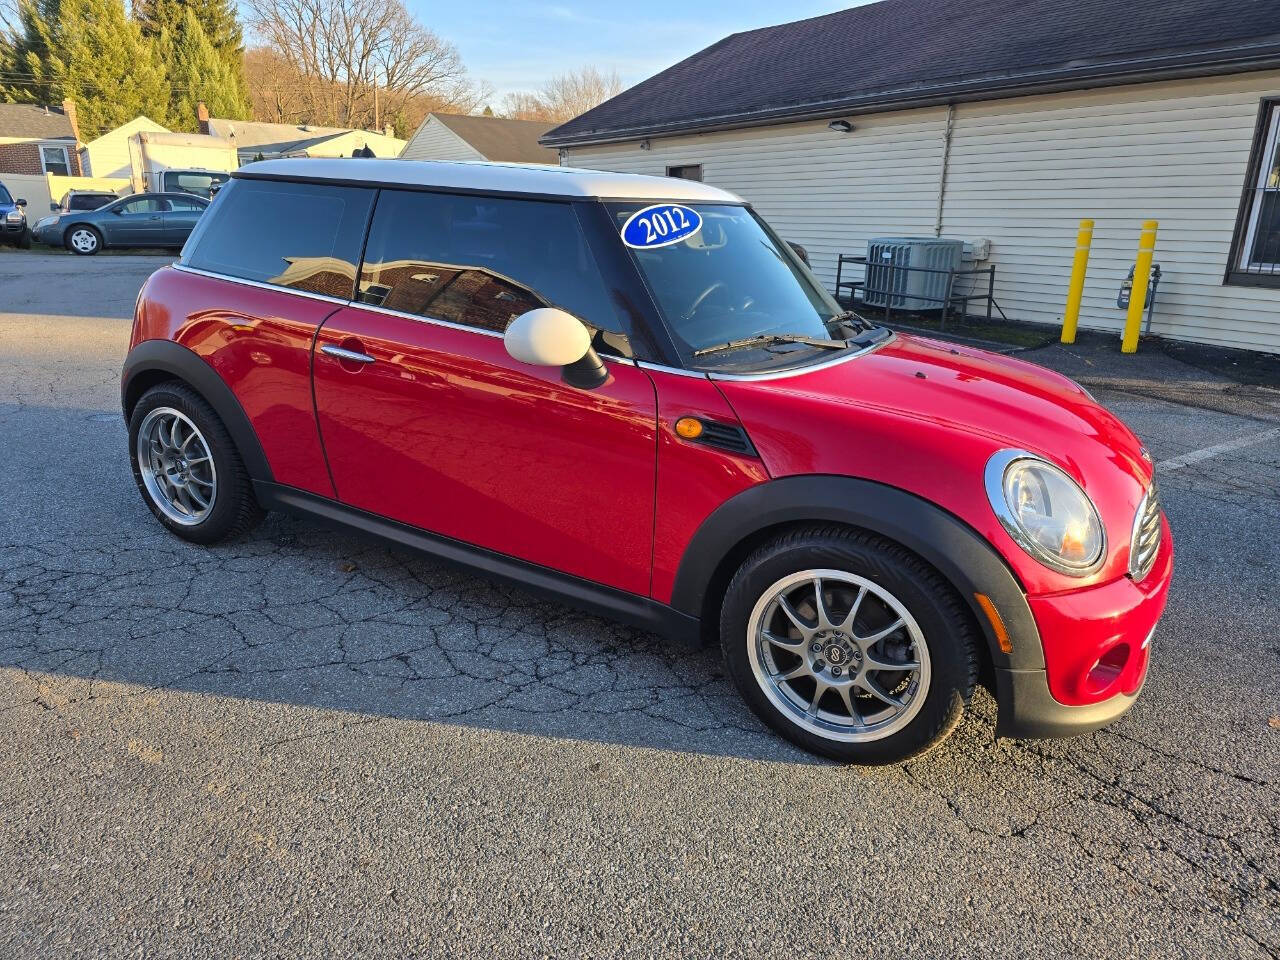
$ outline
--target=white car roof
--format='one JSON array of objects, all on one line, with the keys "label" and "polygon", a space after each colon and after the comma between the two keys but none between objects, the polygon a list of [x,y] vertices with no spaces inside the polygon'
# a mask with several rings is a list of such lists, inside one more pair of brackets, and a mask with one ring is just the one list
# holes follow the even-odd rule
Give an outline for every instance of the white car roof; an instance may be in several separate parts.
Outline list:
[{"label": "white car roof", "polygon": [[699,202],[743,203],[737,195],[702,183],[676,178],[615,173],[549,165],[468,161],[455,162],[365,158],[286,158],[247,163],[232,175],[366,184],[373,186],[405,186],[450,188],[499,193],[523,193],[597,199],[645,199]]}]

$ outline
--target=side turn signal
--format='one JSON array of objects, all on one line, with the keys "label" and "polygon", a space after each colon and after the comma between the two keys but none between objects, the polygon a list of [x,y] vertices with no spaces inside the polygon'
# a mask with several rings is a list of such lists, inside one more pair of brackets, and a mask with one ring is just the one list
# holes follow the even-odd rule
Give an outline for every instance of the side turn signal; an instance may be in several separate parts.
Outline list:
[{"label": "side turn signal", "polygon": [[704,430],[702,422],[696,418],[690,417],[682,417],[675,422],[675,432],[681,437],[687,439],[696,439],[701,436]]}]

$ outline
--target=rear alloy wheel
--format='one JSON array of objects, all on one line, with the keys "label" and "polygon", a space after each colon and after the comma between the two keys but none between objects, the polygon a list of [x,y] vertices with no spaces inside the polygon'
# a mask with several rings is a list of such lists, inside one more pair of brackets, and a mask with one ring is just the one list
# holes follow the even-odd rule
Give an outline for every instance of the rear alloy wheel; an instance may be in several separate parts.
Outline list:
[{"label": "rear alloy wheel", "polygon": [[726,666],[748,705],[770,727],[803,748],[844,762],[878,764],[900,762],[939,744],[959,723],[976,681],[975,628],[958,595],[931,567],[895,543],[842,527],[815,527],[794,531],[760,547],[745,560],[726,591],[721,617],[721,640]]},{"label": "rear alloy wheel", "polygon": [[234,537],[254,527],[264,515],[253,493],[251,480],[223,423],[205,400],[184,384],[169,382],[150,388],[137,402],[130,417],[129,443],[135,481],[149,508],[161,523],[184,540],[207,544]]},{"label": "rear alloy wheel", "polygon": [[78,226],[71,229],[66,236],[65,245],[76,254],[83,255],[94,255],[100,251],[102,244],[101,237],[93,228],[85,226]]}]

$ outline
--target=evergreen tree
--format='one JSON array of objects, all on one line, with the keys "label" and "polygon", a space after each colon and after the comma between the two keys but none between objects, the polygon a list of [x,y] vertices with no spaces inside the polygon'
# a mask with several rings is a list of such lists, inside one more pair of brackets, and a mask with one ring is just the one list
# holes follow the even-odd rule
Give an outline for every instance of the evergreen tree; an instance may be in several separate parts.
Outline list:
[{"label": "evergreen tree", "polygon": [[82,139],[90,140],[142,114],[163,123],[168,111],[168,97],[163,73],[150,43],[143,37],[137,24],[126,15],[122,0],[20,0],[22,34],[12,46],[6,75],[19,78],[4,91],[6,99],[53,103],[69,98],[76,102]]},{"label": "evergreen tree", "polygon": [[156,37],[156,46],[161,62],[165,65],[170,92],[168,116],[171,125],[178,129],[197,130],[196,108],[199,101],[205,102],[211,116],[232,119],[250,119],[250,109],[243,84],[230,63],[218,52],[193,9],[185,7],[172,31],[167,27]]},{"label": "evergreen tree", "polygon": [[229,0],[135,0],[133,7],[134,16],[142,30],[143,35],[154,40],[163,32],[178,33],[186,12],[192,12],[214,49],[236,69],[237,77],[241,77],[242,71],[240,67],[243,51],[243,38],[242,29],[237,18],[235,4]]}]

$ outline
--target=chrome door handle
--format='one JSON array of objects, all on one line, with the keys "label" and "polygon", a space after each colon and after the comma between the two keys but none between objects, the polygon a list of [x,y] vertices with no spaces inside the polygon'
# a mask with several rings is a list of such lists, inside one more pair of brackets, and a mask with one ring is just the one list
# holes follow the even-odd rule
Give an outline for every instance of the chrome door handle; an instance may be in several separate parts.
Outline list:
[{"label": "chrome door handle", "polygon": [[375,358],[367,354],[346,349],[336,345],[330,345],[326,344],[321,347],[321,351],[327,355],[332,356],[340,360],[363,364],[369,364],[375,362]]}]

